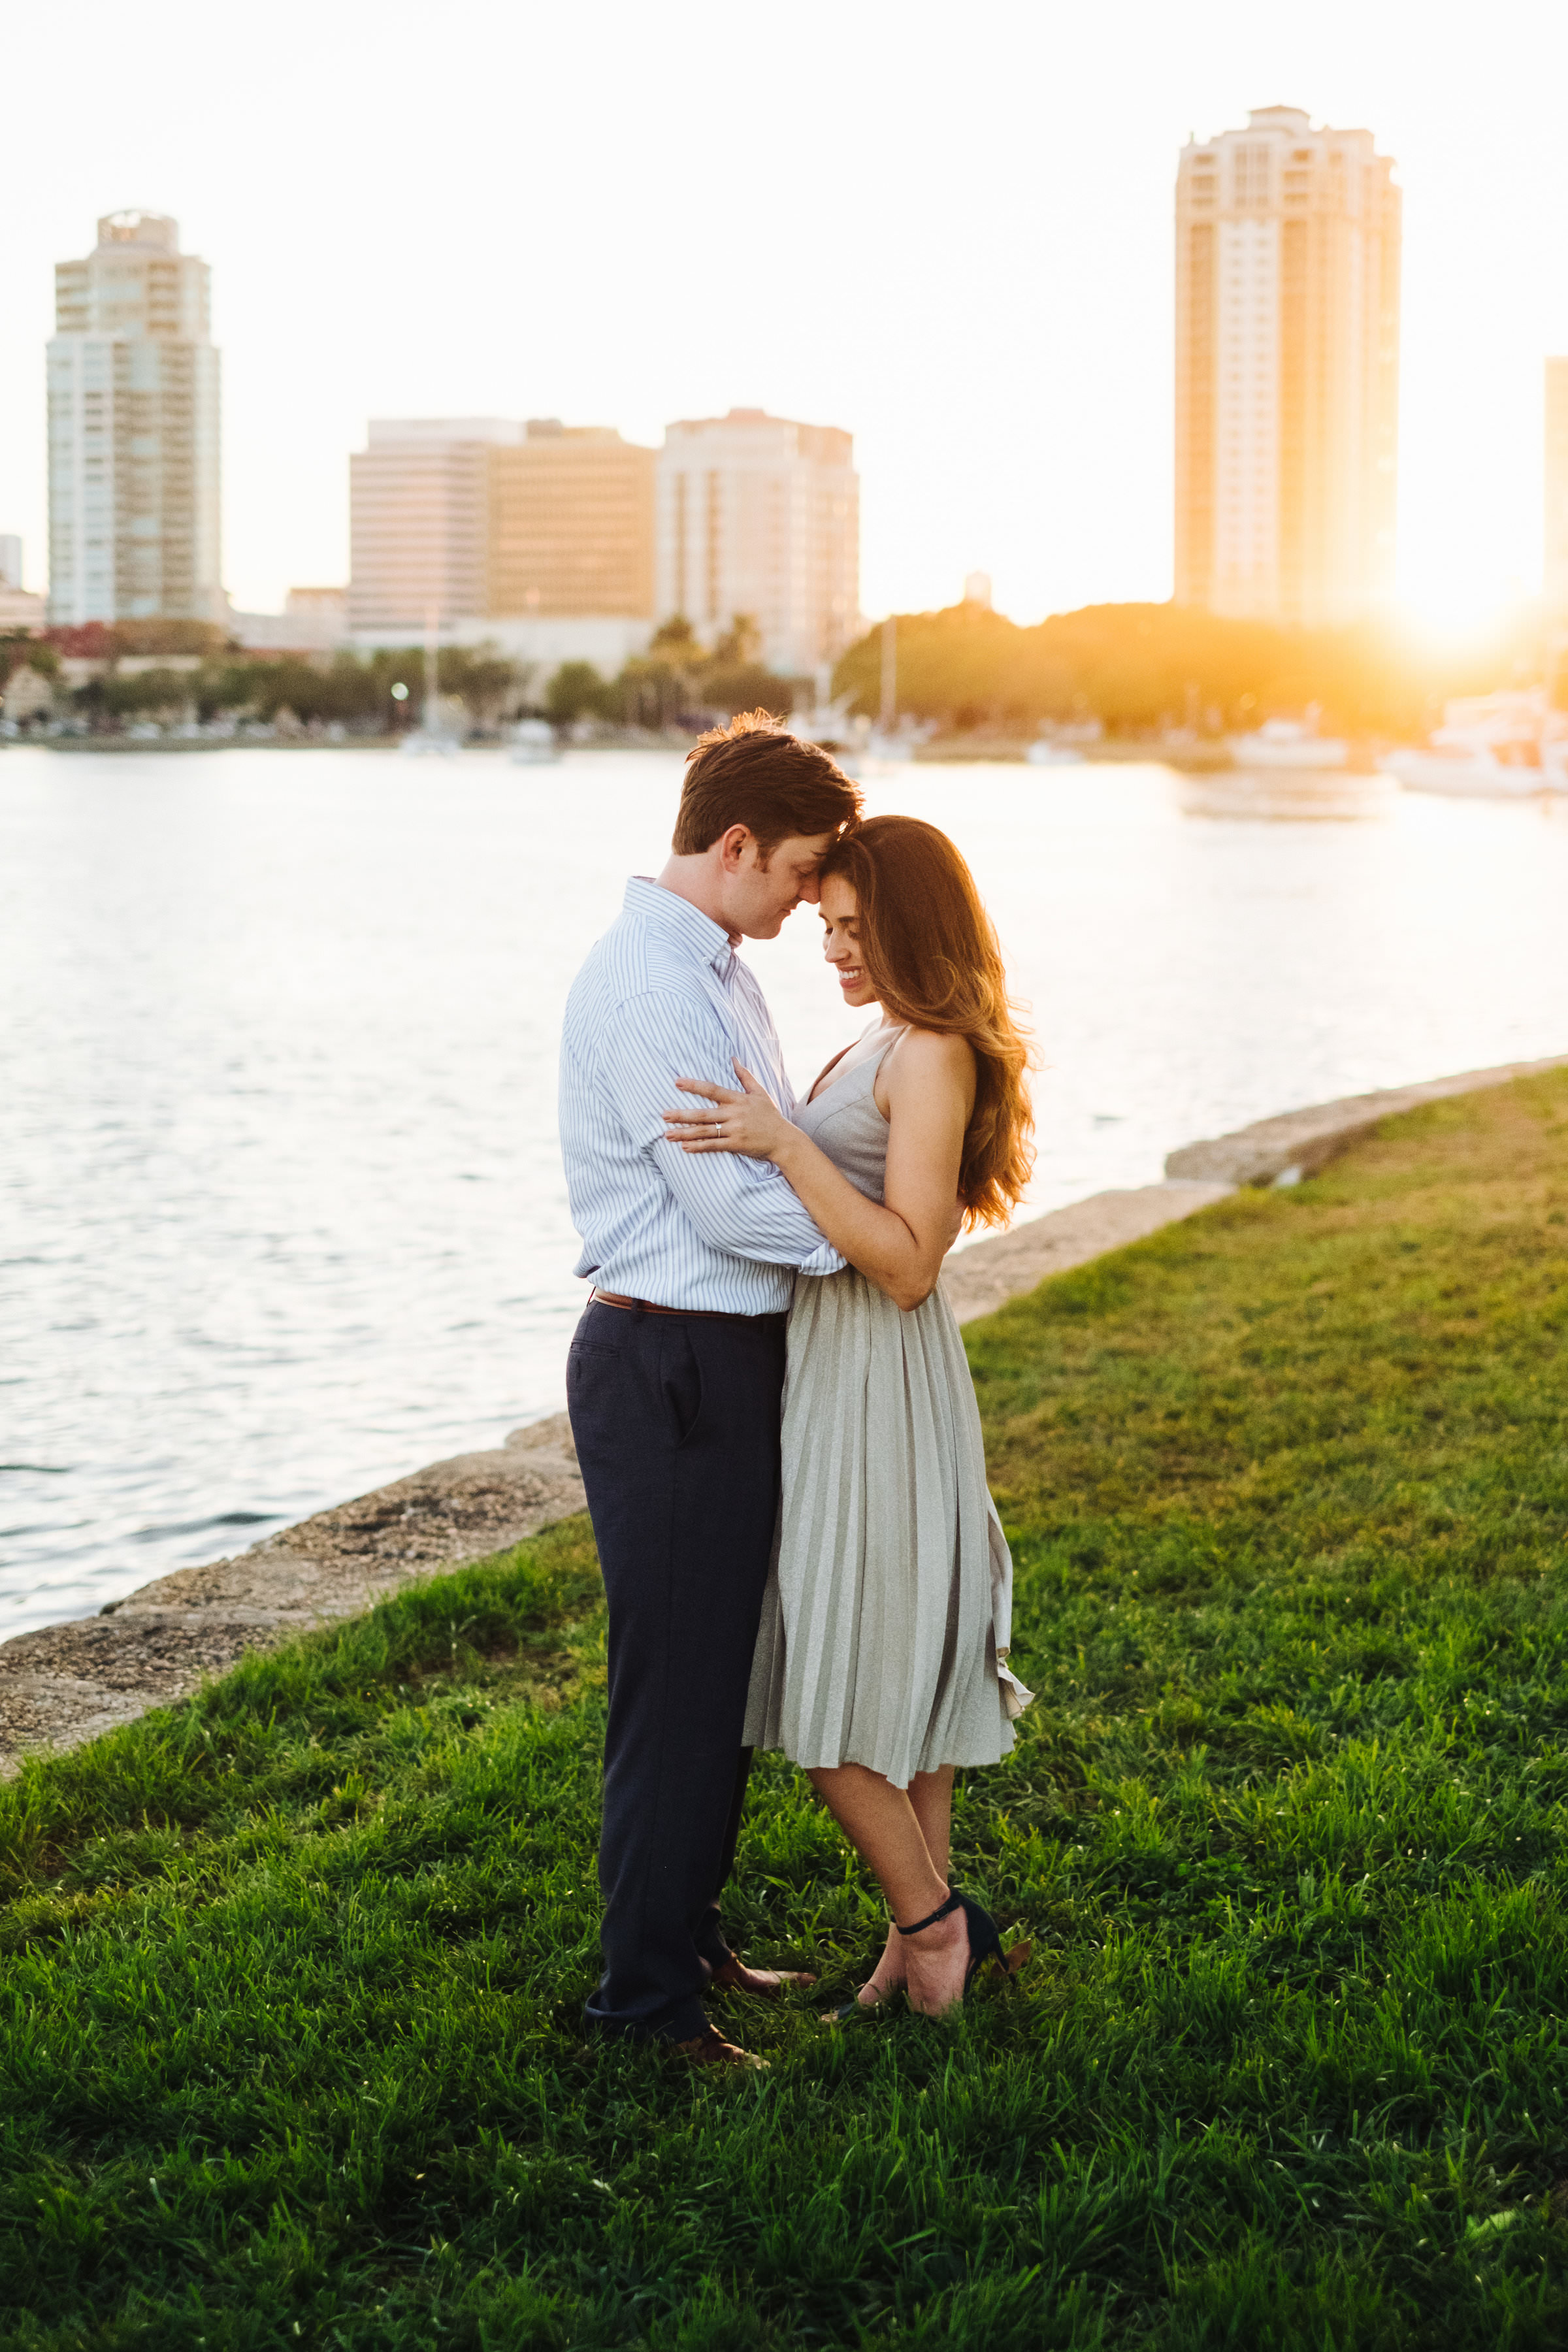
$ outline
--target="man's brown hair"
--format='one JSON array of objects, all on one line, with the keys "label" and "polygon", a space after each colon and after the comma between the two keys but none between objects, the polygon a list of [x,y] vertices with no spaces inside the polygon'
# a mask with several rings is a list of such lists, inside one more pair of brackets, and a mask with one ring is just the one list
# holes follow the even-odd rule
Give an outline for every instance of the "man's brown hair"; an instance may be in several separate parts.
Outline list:
[{"label": "man's brown hair", "polygon": [[788,732],[768,711],[758,709],[736,715],[728,724],[702,734],[689,754],[671,848],[677,856],[700,855],[733,824],[743,824],[752,834],[763,863],[774,846],[786,837],[841,834],[859,820],[861,793],[826,751]]}]

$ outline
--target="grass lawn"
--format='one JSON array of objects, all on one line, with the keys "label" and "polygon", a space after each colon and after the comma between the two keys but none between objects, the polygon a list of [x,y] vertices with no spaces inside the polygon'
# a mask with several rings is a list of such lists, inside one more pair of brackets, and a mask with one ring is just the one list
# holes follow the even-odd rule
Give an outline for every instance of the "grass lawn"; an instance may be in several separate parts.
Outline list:
[{"label": "grass lawn", "polygon": [[[205,1694],[0,1789],[0,2344],[6,2347],[1560,2347],[1568,2341],[1568,1073],[1416,1112],[1297,1191],[1246,1195],[1045,1287],[969,1333],[998,1496],[1019,1560],[1016,1664],[1039,1694],[1014,1757],[960,1792],[959,1874],[1038,1948],[1023,1982],[938,2025],[905,2014],[830,2034],[809,2000],[714,2008],[773,2067],[765,2077],[698,2079],[647,2051],[584,2047],[576,2018],[595,1969],[594,1864],[603,1634],[585,1523],[404,1595],[353,1625],[247,1664]],[[816,1961],[840,1997],[877,1948],[879,1907],[798,1778],[773,1759],[758,1769],[732,1917],[751,1958]]]}]

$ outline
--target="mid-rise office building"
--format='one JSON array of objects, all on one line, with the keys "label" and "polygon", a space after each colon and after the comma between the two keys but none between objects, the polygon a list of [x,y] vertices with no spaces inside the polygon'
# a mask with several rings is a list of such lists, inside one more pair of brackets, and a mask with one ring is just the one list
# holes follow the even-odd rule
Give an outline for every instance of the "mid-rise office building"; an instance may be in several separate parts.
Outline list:
[{"label": "mid-rise office building", "polygon": [[566,426],[557,420],[479,419],[373,421],[364,451],[351,458],[351,627],[358,642],[404,642],[435,624],[444,637],[492,639],[516,656],[542,663],[585,657],[613,671],[646,641],[654,625],[654,450],[626,443],[611,428]]},{"label": "mid-rise office building", "polygon": [[127,210],[99,220],[97,245],[88,257],[57,266],[56,332],[47,348],[51,619],[59,625],[151,616],[222,620],[219,517],[219,356],[210,335],[210,271],[204,260],[180,252],[177,223],[165,215]]},{"label": "mid-rise office building", "polygon": [[763,661],[782,675],[806,675],[837,659],[858,630],[858,488],[848,432],[773,417],[761,409],[734,409],[723,417],[670,424],[658,467],[658,616],[682,614],[708,638],[744,614],[758,624]]},{"label": "mid-rise office building", "polygon": [[654,450],[626,442],[611,427],[567,427],[556,419],[529,421],[520,442],[491,452],[486,611],[494,616],[600,616],[644,620],[654,609]]},{"label": "mid-rise office building", "polygon": [[372,420],[365,448],[350,458],[351,551],[350,625],[356,636],[389,632],[417,635],[433,619],[449,631],[455,622],[486,613],[489,452],[521,439],[521,426],[515,422],[493,418]]},{"label": "mid-rise office building", "polygon": [[1312,625],[1344,624],[1375,608],[1392,591],[1394,552],[1401,212],[1392,165],[1365,130],[1313,129],[1306,112],[1274,106],[1251,112],[1247,127],[1189,144],[1181,155],[1176,198],[1176,602],[1229,615]]},{"label": "mid-rise office building", "polygon": [[36,629],[46,625],[47,606],[45,598],[23,590],[23,542],[19,534],[0,533],[0,630]]},{"label": "mid-rise office building", "polygon": [[1545,368],[1544,513],[1544,593],[1548,613],[1560,624],[1568,625],[1568,357],[1548,358]]},{"label": "mid-rise office building", "polygon": [[230,634],[247,650],[315,653],[331,651],[348,642],[347,590],[342,586],[291,587],[286,594],[282,614],[246,612],[231,608],[226,622]]}]

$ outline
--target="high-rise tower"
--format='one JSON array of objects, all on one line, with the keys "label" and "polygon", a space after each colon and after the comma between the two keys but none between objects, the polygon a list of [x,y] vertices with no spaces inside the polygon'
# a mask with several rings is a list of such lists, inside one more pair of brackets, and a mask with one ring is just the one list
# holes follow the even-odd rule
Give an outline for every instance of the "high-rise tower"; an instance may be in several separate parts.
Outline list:
[{"label": "high-rise tower", "polygon": [[177,223],[166,216],[128,210],[101,218],[93,253],[56,267],[57,331],[48,347],[50,619],[63,625],[147,616],[219,620],[226,609],[219,577],[219,354],[210,341],[208,265],[179,251]]},{"label": "high-rise tower", "polygon": [[1395,519],[1401,196],[1369,131],[1313,130],[1305,111],[1274,106],[1250,112],[1248,126],[1184,149],[1177,179],[1175,601],[1221,614],[1310,625],[1344,624],[1374,608],[1392,589]]}]

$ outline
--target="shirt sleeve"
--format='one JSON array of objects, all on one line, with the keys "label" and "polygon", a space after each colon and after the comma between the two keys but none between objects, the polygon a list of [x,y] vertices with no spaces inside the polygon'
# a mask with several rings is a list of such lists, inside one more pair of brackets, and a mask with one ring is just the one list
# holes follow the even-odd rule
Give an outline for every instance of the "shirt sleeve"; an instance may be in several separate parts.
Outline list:
[{"label": "shirt sleeve", "polygon": [[611,1032],[599,1041],[598,1067],[611,1104],[636,1148],[647,1153],[682,1211],[710,1246],[730,1255],[794,1267],[809,1276],[828,1276],[842,1269],[847,1261],[818,1230],[793,1189],[773,1164],[730,1153],[689,1154],[665,1139],[663,1113],[686,1100],[674,1085],[679,1076],[732,1087],[737,1082],[723,1024],[700,1004],[672,992],[647,992],[617,1006]]}]

